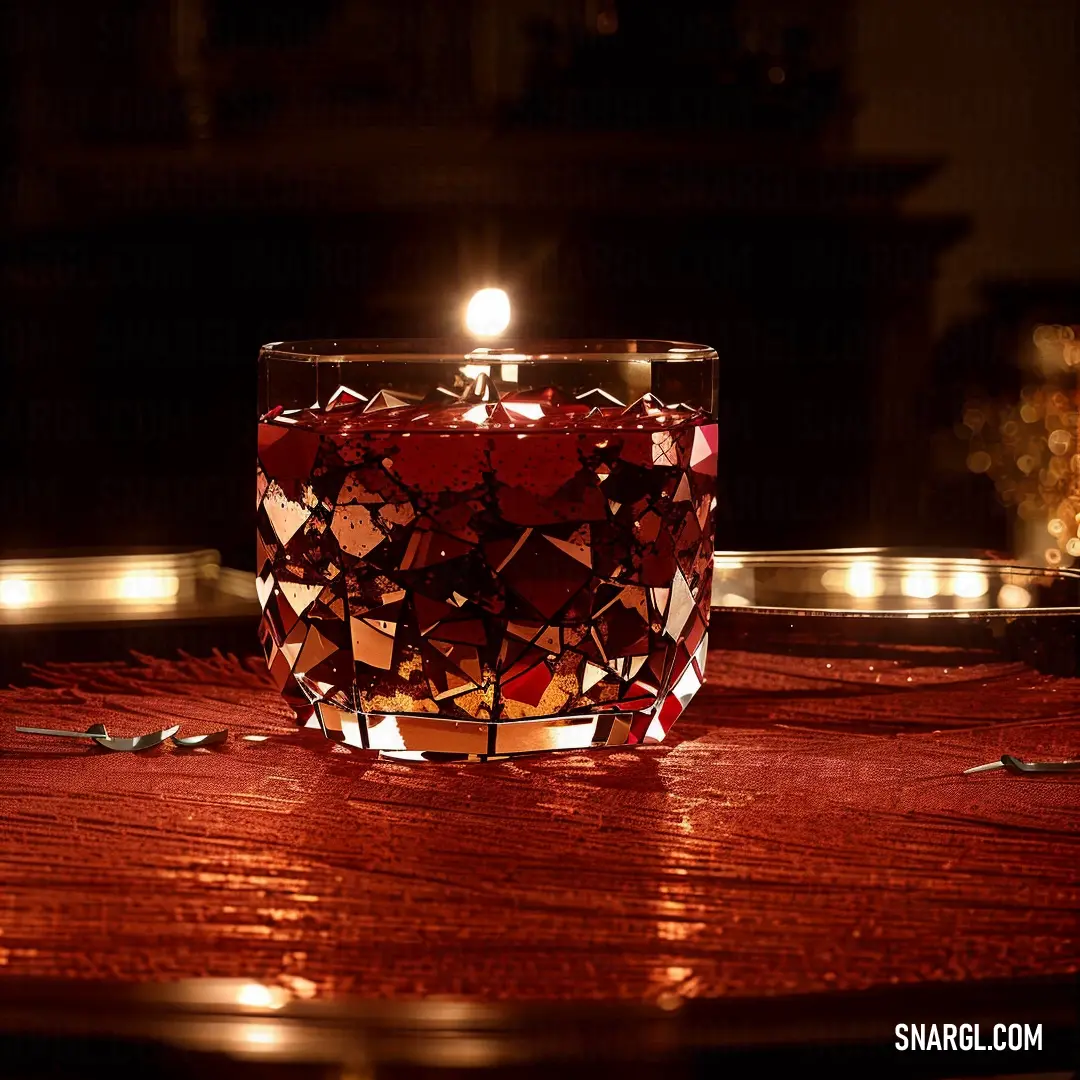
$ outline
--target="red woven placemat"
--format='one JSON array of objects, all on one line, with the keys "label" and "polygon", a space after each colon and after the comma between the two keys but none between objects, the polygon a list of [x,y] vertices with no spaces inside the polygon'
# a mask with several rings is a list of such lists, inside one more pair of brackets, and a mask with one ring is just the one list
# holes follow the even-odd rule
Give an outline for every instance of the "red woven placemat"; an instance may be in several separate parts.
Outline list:
[{"label": "red woven placemat", "polygon": [[[656,998],[660,993],[746,995],[853,988],[893,983],[1066,973],[1078,970],[1080,782],[1070,776],[959,775],[964,768],[1008,753],[1058,759],[1080,750],[1080,680],[1058,679],[1005,663],[949,674],[924,655],[869,671],[866,661],[713,652],[707,684],[664,745],[451,766],[387,762],[298,730],[255,661],[138,658],[134,664],[64,665],[38,670],[43,686],[0,693],[0,975],[140,980],[212,975],[280,982],[301,994],[464,995],[480,998]],[[120,736],[180,722],[186,735],[226,726],[233,733],[225,747],[185,752],[169,747],[129,755],[15,733],[16,725],[84,727],[98,720]]]}]

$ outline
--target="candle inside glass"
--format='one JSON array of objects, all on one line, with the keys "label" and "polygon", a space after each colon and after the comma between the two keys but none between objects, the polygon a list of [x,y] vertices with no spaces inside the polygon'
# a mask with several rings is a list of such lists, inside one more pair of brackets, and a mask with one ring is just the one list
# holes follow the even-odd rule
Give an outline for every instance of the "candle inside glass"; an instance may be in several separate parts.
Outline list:
[{"label": "candle inside glass", "polygon": [[[661,740],[700,684],[704,670],[713,553],[717,435],[711,399],[715,353],[685,361],[686,348],[658,359],[597,349],[573,360],[538,360],[522,350],[468,354],[424,352],[417,361],[395,349],[331,362],[292,346],[304,359],[264,357],[264,366],[305,364],[318,375],[314,402],[304,409],[273,401],[275,388],[297,377],[267,372],[259,427],[258,542],[261,640],[273,678],[301,719],[352,745],[409,755],[485,758],[508,754]],[[668,363],[667,382],[696,389],[700,402],[667,403],[649,389],[627,403],[612,391],[655,384]]]}]

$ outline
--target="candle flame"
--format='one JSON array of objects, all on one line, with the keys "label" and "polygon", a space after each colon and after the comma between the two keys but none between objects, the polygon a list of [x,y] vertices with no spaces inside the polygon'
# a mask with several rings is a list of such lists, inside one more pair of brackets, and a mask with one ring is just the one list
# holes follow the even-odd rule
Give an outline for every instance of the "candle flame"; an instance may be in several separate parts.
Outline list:
[{"label": "candle flame", "polygon": [[504,290],[497,288],[484,288],[476,292],[469,302],[465,318],[466,326],[470,333],[484,337],[495,336],[504,332],[509,324],[511,311],[509,297]]}]

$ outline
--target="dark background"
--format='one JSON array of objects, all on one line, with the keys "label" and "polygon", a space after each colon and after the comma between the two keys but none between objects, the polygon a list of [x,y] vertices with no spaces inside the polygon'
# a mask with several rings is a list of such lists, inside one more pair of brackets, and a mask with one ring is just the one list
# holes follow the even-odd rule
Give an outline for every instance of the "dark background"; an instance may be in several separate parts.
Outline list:
[{"label": "dark background", "polygon": [[1015,539],[989,479],[967,472],[960,419],[970,395],[1017,396],[1035,323],[1080,321],[1080,130],[1077,123],[1077,0],[888,3],[884,0],[305,0],[101,0],[92,4],[39,0],[2,4],[3,214],[2,546],[7,549],[206,545],[220,549],[227,565],[253,566],[255,358],[261,342],[294,337],[413,335],[451,330],[473,288],[497,282],[510,290],[521,334],[645,336],[708,342],[721,354],[722,477],[728,496],[718,547],[780,548],[881,543],[1008,548]]}]

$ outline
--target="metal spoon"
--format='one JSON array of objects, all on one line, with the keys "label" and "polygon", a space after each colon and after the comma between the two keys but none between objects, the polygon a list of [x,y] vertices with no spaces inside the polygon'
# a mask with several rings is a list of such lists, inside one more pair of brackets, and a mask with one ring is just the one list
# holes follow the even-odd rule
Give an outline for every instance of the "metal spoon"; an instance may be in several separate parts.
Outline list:
[{"label": "metal spoon", "polygon": [[1080,760],[1070,760],[1054,762],[1026,762],[1008,754],[1003,754],[1001,758],[997,761],[964,770],[964,774],[972,774],[986,772],[1006,768],[1011,772],[1018,773],[1058,773],[1080,771]]},{"label": "metal spoon", "polygon": [[130,738],[105,737],[94,739],[98,744],[112,751],[136,751],[151,748],[159,745],[174,735],[181,728],[178,724],[169,728]]},{"label": "metal spoon", "polygon": [[75,732],[53,729],[44,729],[17,727],[18,732],[59,737],[80,738],[90,738],[99,745],[111,751],[128,752],[151,748],[160,744],[180,730],[179,723],[169,728],[129,738],[124,738],[109,736],[102,724],[93,724],[87,732]]},{"label": "metal spoon", "polygon": [[228,729],[223,729],[206,734],[183,737],[172,735],[174,743],[178,746],[188,748],[219,744],[226,741],[229,734]]},{"label": "metal spoon", "polygon": [[24,727],[15,727],[17,732],[48,736],[75,738],[87,738],[96,739],[109,737],[103,724],[98,723],[91,726],[87,732],[78,732],[67,730]]}]

